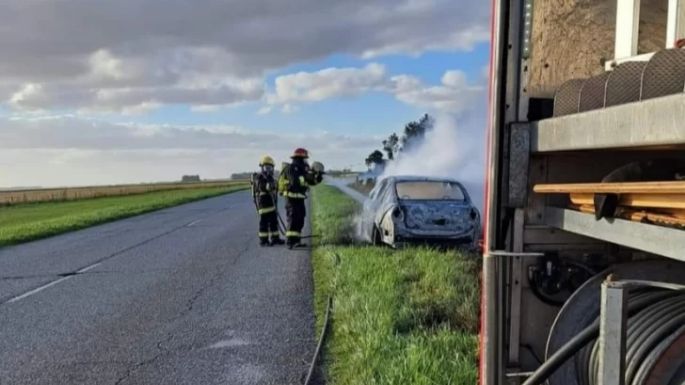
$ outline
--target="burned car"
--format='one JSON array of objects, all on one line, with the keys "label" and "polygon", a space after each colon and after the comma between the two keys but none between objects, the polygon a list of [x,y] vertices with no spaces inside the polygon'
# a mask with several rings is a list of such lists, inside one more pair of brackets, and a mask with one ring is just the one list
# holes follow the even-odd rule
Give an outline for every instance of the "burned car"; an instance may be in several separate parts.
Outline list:
[{"label": "burned car", "polygon": [[382,179],[371,192],[364,204],[360,227],[361,234],[370,242],[377,244],[385,243],[394,247],[409,243],[436,243],[454,245],[460,244],[470,248],[477,244],[480,230],[480,215],[462,184],[455,180],[442,178],[407,176],[396,176]]}]

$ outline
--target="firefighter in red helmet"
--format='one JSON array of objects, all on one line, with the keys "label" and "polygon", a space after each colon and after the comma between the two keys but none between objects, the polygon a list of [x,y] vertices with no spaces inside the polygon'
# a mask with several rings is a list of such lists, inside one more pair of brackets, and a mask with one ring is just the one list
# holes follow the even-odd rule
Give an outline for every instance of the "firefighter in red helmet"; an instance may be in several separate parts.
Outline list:
[{"label": "firefighter in red helmet", "polygon": [[288,228],[286,234],[288,248],[303,246],[301,243],[302,232],[305,222],[306,213],[305,200],[309,187],[318,184],[322,181],[324,172],[322,163],[315,162],[315,167],[311,167],[307,162],[309,155],[307,150],[303,148],[297,148],[291,157],[292,161],[284,170],[287,183],[282,193],[286,198],[286,204],[287,222]]}]

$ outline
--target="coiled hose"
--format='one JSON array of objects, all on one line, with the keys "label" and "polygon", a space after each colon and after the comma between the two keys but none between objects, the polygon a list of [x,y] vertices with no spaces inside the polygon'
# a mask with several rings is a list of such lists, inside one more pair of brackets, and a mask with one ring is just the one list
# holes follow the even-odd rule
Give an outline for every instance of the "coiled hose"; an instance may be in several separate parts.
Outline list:
[{"label": "coiled hose", "polygon": [[[685,291],[655,289],[633,291],[628,300],[627,309],[628,317],[626,371],[626,385],[643,385],[649,369],[648,365],[654,357],[649,355],[657,354],[657,347],[664,339],[673,334],[682,333],[685,325]],[[598,385],[598,370],[599,344],[597,339],[599,335],[599,318],[551,355],[522,385],[540,385],[565,362],[576,356],[576,370],[579,375],[578,382],[583,385]]]},{"label": "coiled hose", "polygon": [[[628,319],[626,338],[625,385],[644,385],[653,363],[659,359],[660,349],[657,349],[662,341],[667,340],[674,334],[678,335],[682,334],[685,323],[685,292],[671,292],[674,296],[668,296],[654,302]],[[579,367],[587,368],[587,372],[581,372],[580,384],[599,385],[599,341],[595,340],[589,352],[585,354],[585,365],[581,362]],[[653,292],[641,295],[648,298],[657,294]]]}]

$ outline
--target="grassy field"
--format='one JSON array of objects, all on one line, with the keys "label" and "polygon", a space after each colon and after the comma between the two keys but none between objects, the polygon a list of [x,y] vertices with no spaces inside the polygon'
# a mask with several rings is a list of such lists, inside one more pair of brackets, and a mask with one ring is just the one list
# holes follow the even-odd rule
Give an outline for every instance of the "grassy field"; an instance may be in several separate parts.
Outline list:
[{"label": "grassy field", "polygon": [[43,188],[24,190],[0,190],[0,206],[29,203],[66,201],[119,196],[127,196],[135,194],[139,194],[164,191],[194,189],[228,187],[233,185],[249,183],[247,180],[212,180],[214,181],[190,182],[170,182],[96,186],[53,188]]},{"label": "grassy field", "polygon": [[246,185],[165,191],[125,196],[99,198],[60,202],[31,203],[0,207],[0,246],[4,246],[29,241],[83,228],[172,206],[244,189]]},{"label": "grassy field", "polygon": [[[328,294],[335,290],[332,326],[325,357],[328,384],[474,384],[477,380],[477,336],[479,290],[477,257],[456,251],[445,252],[427,248],[409,248],[398,251],[389,248],[354,245],[353,223],[358,208],[357,204],[333,187],[321,186],[315,189],[313,197],[313,219],[314,233],[320,235],[313,257],[317,321],[320,329]],[[340,256],[340,263],[336,268],[335,255]]]}]

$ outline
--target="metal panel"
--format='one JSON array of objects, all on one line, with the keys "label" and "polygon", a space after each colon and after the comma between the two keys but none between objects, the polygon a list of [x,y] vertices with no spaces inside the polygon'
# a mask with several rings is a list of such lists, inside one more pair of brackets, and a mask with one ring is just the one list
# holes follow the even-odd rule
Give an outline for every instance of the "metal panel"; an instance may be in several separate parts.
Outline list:
[{"label": "metal panel", "polygon": [[621,104],[638,101],[640,100],[641,82],[642,75],[646,62],[627,62],[619,65],[612,71],[609,74],[606,85],[606,89],[605,106],[608,107]]},{"label": "metal panel", "polygon": [[602,282],[601,291],[600,332],[599,341],[600,354],[599,359],[599,385],[624,385],[625,375],[626,341],[627,327],[627,313],[626,309],[627,297],[627,292],[623,285],[613,283],[609,281]]},{"label": "metal panel", "polygon": [[497,257],[487,254],[483,258],[483,270],[482,309],[481,317],[483,318],[480,342],[480,348],[481,352],[480,361],[480,377],[483,385],[495,385],[500,382],[496,380],[500,374],[500,367],[498,363],[498,354],[501,350],[498,340],[501,333],[499,331],[501,323],[499,315],[498,276],[498,270]]},{"label": "metal panel", "polygon": [[[493,27],[491,41],[488,124],[488,169],[486,177],[485,224],[484,234],[485,248],[486,254],[491,247],[492,240],[496,240],[498,215],[497,204],[498,200],[497,185],[499,176],[498,153],[500,142],[500,129],[502,114],[502,97],[501,90],[505,64],[503,59],[506,55],[506,30],[502,27],[509,3],[501,0],[493,0],[492,19]],[[496,385],[502,382],[497,379],[502,376],[500,362],[502,348],[498,341],[500,322],[498,311],[499,304],[497,296],[498,291],[497,270],[496,258],[485,254],[483,261],[483,275],[481,301],[482,312],[481,317],[483,327],[480,336],[480,358],[479,377],[482,385]]]},{"label": "metal panel", "polygon": [[532,123],[531,138],[531,152],[538,152],[568,151],[577,150],[685,145],[685,129],[682,124],[685,120],[685,93],[640,102],[632,103],[561,117],[548,119]]},{"label": "metal panel", "polygon": [[517,124],[510,125],[510,143],[509,170],[508,207],[522,207],[526,204],[528,188],[528,178],[530,147],[530,128],[529,124]]},{"label": "metal panel", "polygon": [[510,129],[511,123],[519,121],[518,112],[518,108],[521,94],[520,89],[522,36],[524,0],[509,0],[508,31],[508,50],[506,68],[506,81],[504,91],[504,107],[503,129],[501,138],[502,144],[499,150],[499,160],[501,163],[500,178],[498,188],[500,202],[499,203],[501,207],[506,207],[509,202],[509,155]]},{"label": "metal panel", "polygon": [[[522,257],[518,255],[513,257],[511,264],[510,296],[509,333],[508,349],[509,353],[509,365],[520,363],[521,308],[521,296],[523,277],[523,268]],[[525,216],[523,209],[516,209],[514,216],[513,243],[513,252],[518,253],[523,252],[523,236]]]},{"label": "metal panel", "polygon": [[[543,225],[544,210],[547,205],[548,198],[547,194],[528,194],[526,208],[526,223],[532,225]],[[529,191],[532,191],[534,184],[549,183],[549,169],[550,157],[537,157],[531,157],[530,162],[528,179],[529,183]]]},{"label": "metal panel", "polygon": [[527,226],[524,233],[524,245],[567,245],[571,244],[594,245],[600,244],[600,241],[590,238],[560,230],[552,227],[544,226]]},{"label": "metal panel", "polygon": [[571,79],[561,85],[555,94],[554,101],[554,116],[560,116],[574,114],[579,111],[580,92],[585,81],[585,79]]},{"label": "metal panel", "polygon": [[[488,126],[487,141],[488,153],[486,179],[486,198],[484,203],[485,209],[484,216],[485,220],[484,237],[484,245],[486,250],[491,248],[497,237],[498,212],[497,208],[499,199],[497,186],[500,172],[498,165],[498,155],[501,138],[500,127],[502,120],[502,95],[500,91],[503,86],[503,76],[506,69],[503,58],[506,57],[506,30],[502,28],[505,11],[509,3],[501,0],[493,0],[493,24],[496,29],[493,33],[491,46],[489,95]],[[483,380],[484,385],[489,385],[495,383]],[[485,371],[495,370],[486,367]],[[493,378],[488,373],[488,378]]]},{"label": "metal panel", "polygon": [[670,49],[656,52],[646,65],[642,75],[641,96],[642,100],[660,97],[685,92],[685,49]]},{"label": "metal panel", "polygon": [[590,78],[585,81],[580,92],[579,108],[579,112],[587,111],[602,108],[604,107],[607,82],[609,75],[608,71],[601,74]]},{"label": "metal panel", "polygon": [[640,0],[617,0],[615,40],[615,58],[619,58],[635,56],[638,50],[638,45],[640,10]]},{"label": "metal panel", "polygon": [[550,226],[556,227],[564,230],[609,242],[679,260],[685,262],[685,231],[676,229],[619,219],[604,219],[597,221],[593,215],[560,208],[547,208],[545,222]]}]

